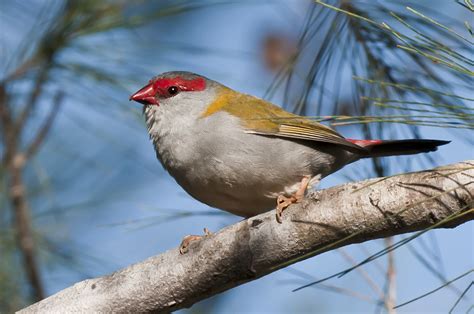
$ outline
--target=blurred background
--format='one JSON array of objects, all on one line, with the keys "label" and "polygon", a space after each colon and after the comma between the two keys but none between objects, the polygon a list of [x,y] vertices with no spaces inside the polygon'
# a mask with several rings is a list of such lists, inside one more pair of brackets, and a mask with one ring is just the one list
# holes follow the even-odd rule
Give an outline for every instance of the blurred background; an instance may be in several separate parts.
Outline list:
[{"label": "blurred background", "polygon": [[[349,138],[434,138],[453,141],[433,154],[359,161],[323,180],[320,189],[350,181],[417,170],[474,158],[473,54],[472,19],[474,13],[471,1],[324,1],[202,1],[147,1],[1,0],[0,5],[0,133],[0,312],[8,314],[84,279],[104,275],[175,247],[186,234],[201,234],[203,226],[215,231],[242,219],[203,205],[186,194],[161,167],[149,142],[140,105],[128,101],[129,96],[159,72],[177,70],[193,71],[218,81],[234,89],[273,101],[289,110],[321,120]],[[472,311],[474,297],[469,289],[472,273],[447,286],[448,281],[473,269],[473,225],[469,222],[454,229],[428,231],[394,251],[343,276],[292,293],[294,289],[345,269],[409,236],[407,235],[355,245],[320,255],[198,303],[182,313],[396,312],[392,307],[444,285],[438,292],[395,310],[401,313],[420,312],[448,312],[456,303],[455,312]]]}]

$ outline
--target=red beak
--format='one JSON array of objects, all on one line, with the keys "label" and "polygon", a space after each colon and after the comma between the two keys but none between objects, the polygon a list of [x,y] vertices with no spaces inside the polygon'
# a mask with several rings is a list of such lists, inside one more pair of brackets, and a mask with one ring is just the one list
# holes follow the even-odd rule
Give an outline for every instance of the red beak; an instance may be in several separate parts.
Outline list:
[{"label": "red beak", "polygon": [[155,96],[156,92],[152,83],[150,83],[132,95],[129,100],[133,100],[140,103],[144,105],[159,105],[159,104]]}]

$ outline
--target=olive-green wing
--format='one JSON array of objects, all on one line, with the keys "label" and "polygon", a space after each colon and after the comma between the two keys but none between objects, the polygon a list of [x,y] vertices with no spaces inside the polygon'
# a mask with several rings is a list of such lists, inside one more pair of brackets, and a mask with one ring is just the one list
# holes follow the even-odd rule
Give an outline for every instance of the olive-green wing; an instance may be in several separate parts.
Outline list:
[{"label": "olive-green wing", "polygon": [[238,117],[242,120],[247,133],[285,138],[318,142],[329,143],[343,146],[347,149],[353,151],[366,151],[363,147],[359,146],[348,141],[342,136],[334,130],[327,126],[300,116],[290,113],[270,103],[258,98],[249,95],[241,94],[227,88],[223,88],[219,95],[213,103],[209,105],[203,116],[208,116],[216,112],[221,110]]},{"label": "olive-green wing", "polygon": [[245,132],[247,133],[278,137],[291,139],[304,140],[316,142],[329,143],[344,146],[347,150],[352,151],[365,152],[366,149],[350,142],[338,134],[334,134],[326,130],[324,125],[316,125],[316,123],[312,121],[309,123],[302,121],[298,124],[284,123],[280,124],[277,132],[267,132],[263,130],[254,129],[250,129]]}]

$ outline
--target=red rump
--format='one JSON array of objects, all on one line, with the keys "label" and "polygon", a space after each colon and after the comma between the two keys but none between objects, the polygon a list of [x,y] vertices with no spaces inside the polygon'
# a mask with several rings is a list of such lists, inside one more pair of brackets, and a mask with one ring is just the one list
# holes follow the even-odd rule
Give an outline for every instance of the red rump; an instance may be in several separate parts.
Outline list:
[{"label": "red rump", "polygon": [[348,141],[359,146],[365,147],[367,146],[380,144],[384,141],[380,140],[365,140],[349,139],[345,139]]}]

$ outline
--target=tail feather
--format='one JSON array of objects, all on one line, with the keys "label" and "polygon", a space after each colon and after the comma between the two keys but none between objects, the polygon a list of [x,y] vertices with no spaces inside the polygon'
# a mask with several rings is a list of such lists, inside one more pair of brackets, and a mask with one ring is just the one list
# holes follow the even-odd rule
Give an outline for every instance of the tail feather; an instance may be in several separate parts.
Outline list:
[{"label": "tail feather", "polygon": [[436,151],[438,146],[444,145],[450,143],[450,141],[435,140],[427,139],[409,139],[407,140],[398,140],[376,141],[353,141],[357,144],[367,149],[367,155],[361,156],[363,158],[380,157],[389,156],[404,155],[408,155],[429,152]]}]

